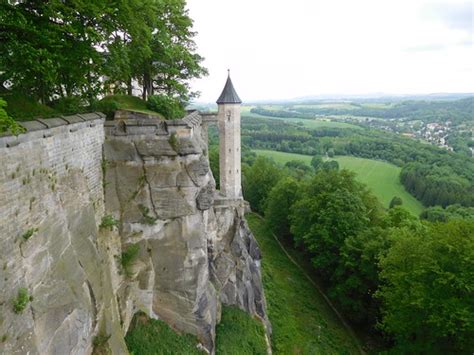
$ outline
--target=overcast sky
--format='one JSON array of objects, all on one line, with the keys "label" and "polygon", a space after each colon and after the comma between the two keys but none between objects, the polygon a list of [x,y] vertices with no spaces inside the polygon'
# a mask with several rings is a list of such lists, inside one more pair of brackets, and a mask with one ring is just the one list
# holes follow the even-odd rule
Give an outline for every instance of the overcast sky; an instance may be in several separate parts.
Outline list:
[{"label": "overcast sky", "polygon": [[189,12],[194,21],[198,51],[205,59],[204,65],[208,68],[210,75],[193,83],[193,89],[201,91],[200,101],[214,102],[222,90],[229,67],[235,88],[243,101],[267,99],[281,99],[324,94],[363,94],[380,93],[399,94],[453,92],[474,92],[474,72],[473,17],[474,1],[458,0],[430,1],[422,0],[188,0]]}]

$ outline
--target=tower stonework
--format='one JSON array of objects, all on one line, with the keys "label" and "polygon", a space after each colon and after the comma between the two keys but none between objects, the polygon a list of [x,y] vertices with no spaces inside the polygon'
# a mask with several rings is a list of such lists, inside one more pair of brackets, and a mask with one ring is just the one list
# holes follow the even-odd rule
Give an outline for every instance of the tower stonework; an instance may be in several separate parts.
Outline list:
[{"label": "tower stonework", "polygon": [[242,199],[241,174],[241,133],[240,129],[241,113],[241,101],[234,88],[229,74],[224,88],[217,102],[218,106],[218,120],[219,134],[220,158],[219,162],[220,168],[220,191],[225,197],[235,199]]}]

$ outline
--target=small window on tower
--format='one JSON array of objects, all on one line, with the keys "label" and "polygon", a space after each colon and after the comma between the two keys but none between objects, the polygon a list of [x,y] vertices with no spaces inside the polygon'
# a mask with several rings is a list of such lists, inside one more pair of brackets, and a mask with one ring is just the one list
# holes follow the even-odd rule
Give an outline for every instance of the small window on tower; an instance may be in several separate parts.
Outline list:
[{"label": "small window on tower", "polygon": [[238,168],[236,172],[239,173],[239,172]]},{"label": "small window on tower", "polygon": [[229,174],[231,174],[231,170],[229,170]]},{"label": "small window on tower", "polygon": [[229,147],[229,152],[231,152],[231,149]]}]

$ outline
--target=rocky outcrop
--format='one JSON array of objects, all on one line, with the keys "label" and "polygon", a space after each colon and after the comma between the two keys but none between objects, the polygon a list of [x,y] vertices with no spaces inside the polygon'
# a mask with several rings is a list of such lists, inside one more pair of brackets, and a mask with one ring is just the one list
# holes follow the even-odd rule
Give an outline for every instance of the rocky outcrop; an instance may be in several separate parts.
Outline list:
[{"label": "rocky outcrop", "polygon": [[130,309],[122,305],[122,319],[130,319],[134,312],[140,310],[164,320],[176,329],[196,335],[206,348],[212,352],[214,347],[215,326],[219,319],[222,304],[235,305],[266,320],[265,306],[259,266],[260,254],[258,247],[245,222],[243,215],[243,201],[227,200],[218,194],[208,161],[206,144],[194,116],[191,125],[185,121],[167,122],[166,133],[157,134],[154,126],[147,131],[143,126],[149,123],[145,121],[126,121],[110,124],[105,143],[105,157],[108,163],[106,178],[106,207],[120,222],[120,234],[124,248],[130,245],[138,245],[140,252],[134,263],[134,274],[123,283],[121,299],[127,299],[134,304]]}]

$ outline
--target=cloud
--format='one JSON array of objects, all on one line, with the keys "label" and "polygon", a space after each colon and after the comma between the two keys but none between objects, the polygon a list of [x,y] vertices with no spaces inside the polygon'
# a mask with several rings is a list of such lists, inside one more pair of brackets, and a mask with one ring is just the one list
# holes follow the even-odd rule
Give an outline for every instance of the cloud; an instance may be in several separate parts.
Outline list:
[{"label": "cloud", "polygon": [[442,23],[447,27],[451,29],[465,31],[471,34],[474,33],[473,20],[473,9],[474,5],[472,1],[462,2],[458,3],[454,2],[440,2],[424,6],[422,10],[422,14],[425,18],[438,21]]}]

